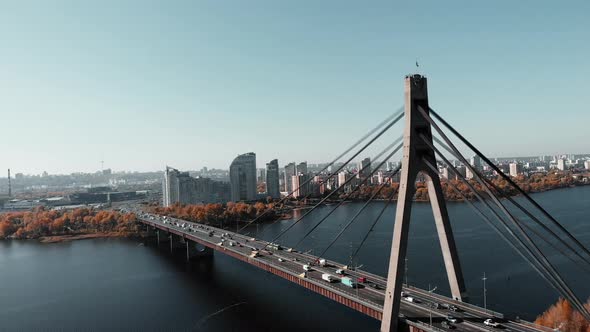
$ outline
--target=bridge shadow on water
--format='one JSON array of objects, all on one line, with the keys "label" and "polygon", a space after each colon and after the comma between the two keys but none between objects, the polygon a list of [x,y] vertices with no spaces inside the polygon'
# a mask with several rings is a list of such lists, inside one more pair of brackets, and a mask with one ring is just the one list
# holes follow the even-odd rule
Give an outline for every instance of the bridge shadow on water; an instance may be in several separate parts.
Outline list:
[{"label": "bridge shadow on water", "polygon": [[380,322],[330,300],[281,278],[250,265],[217,252],[211,257],[203,257],[186,262],[185,252],[170,253],[169,247],[163,246],[148,245],[147,248],[162,259],[185,289],[177,303],[183,309],[174,314],[174,308],[166,309],[165,315],[173,320],[167,326],[173,330],[194,331],[375,331],[379,329]]}]

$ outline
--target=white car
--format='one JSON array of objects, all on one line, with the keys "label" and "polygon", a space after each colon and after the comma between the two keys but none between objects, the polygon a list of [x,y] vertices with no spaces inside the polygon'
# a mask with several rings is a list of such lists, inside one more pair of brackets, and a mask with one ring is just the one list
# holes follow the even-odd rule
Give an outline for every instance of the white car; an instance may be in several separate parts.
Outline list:
[{"label": "white car", "polygon": [[409,296],[405,297],[403,297],[404,300],[408,302],[415,302],[415,299],[413,297]]},{"label": "white car", "polygon": [[496,328],[499,327],[500,327],[500,325],[499,323],[494,321],[491,319],[487,319],[483,322],[484,324],[484,325]]}]

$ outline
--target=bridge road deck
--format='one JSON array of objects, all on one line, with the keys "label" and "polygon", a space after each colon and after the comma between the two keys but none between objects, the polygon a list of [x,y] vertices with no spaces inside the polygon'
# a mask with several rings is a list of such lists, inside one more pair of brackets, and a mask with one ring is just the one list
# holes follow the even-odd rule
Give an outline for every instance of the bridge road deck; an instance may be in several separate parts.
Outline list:
[{"label": "bridge road deck", "polygon": [[[315,261],[316,256],[294,251],[267,249],[259,252],[259,257],[251,257],[252,250],[264,248],[268,242],[218,228],[172,218],[166,222],[162,217],[138,211],[131,211],[136,213],[140,222],[160,230],[172,233],[243,261],[279,276],[379,320],[381,316],[386,282],[386,278],[360,270],[346,270],[346,275],[354,279],[362,276],[377,287],[362,284],[357,288],[352,288],[339,282],[328,283],[321,278],[323,273],[328,273],[336,277],[342,277],[335,273],[336,269],[342,268],[343,264],[327,260],[327,266],[322,267],[315,264],[312,271],[307,272],[305,279],[299,276],[304,272],[303,265]],[[502,315],[473,305],[467,304],[413,287],[407,287],[403,289],[413,298],[414,302],[402,301],[401,311],[406,322],[421,329],[435,331],[442,328],[441,323],[449,313],[460,320],[455,325],[458,331],[489,331],[494,329],[483,324],[485,318],[502,317]],[[519,322],[504,320],[502,323],[503,331],[552,331],[526,322]],[[440,305],[455,306],[461,310],[455,312],[433,307],[435,303]],[[434,328],[428,327],[430,313],[432,315]],[[235,242],[234,246],[229,245],[230,241]],[[180,225],[184,223],[185,227],[176,226]]]}]

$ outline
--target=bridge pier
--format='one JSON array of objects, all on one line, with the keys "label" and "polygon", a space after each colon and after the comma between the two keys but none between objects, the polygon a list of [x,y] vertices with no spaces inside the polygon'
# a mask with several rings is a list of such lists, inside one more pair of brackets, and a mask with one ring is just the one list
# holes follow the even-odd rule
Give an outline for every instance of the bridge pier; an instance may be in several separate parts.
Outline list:
[{"label": "bridge pier", "polygon": [[214,249],[207,247],[176,234],[147,225],[147,226],[144,238],[144,244],[155,244],[158,248],[167,244],[171,254],[186,258],[187,262],[206,257],[213,257]]},{"label": "bridge pier", "polygon": [[209,257],[213,257],[213,252],[215,251],[211,248],[197,244],[198,243],[188,240],[186,240],[186,258],[187,262],[189,262],[194,259],[197,258]]},{"label": "bridge pier", "polygon": [[170,252],[173,253],[179,250],[180,249],[184,249],[184,245],[185,241],[183,237],[172,233],[169,234],[170,244]]},{"label": "bridge pier", "polygon": [[141,230],[140,234],[144,245],[149,245],[157,243],[157,229],[154,227],[147,225],[145,225],[145,230]]},{"label": "bridge pier", "polygon": [[156,235],[157,245],[159,248],[162,243],[166,243],[170,241],[169,235],[167,234],[168,232],[157,229],[156,231]]}]

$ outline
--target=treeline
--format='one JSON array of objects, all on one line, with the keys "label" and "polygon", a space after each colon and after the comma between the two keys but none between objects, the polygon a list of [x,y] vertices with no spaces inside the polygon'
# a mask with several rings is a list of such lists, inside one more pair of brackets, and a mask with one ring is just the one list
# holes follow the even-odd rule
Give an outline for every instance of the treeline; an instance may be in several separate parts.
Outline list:
[{"label": "treeline", "polygon": [[47,210],[43,207],[39,207],[33,211],[19,212],[12,212],[0,214],[0,239],[10,238],[23,239],[31,239],[46,236],[73,234],[109,232],[118,232],[122,234],[130,234],[137,231],[136,216],[133,214],[124,214],[110,210],[97,210],[89,208],[79,208],[71,210]]},{"label": "treeline", "polygon": [[229,221],[234,222],[244,222],[249,221],[266,213],[260,220],[274,220],[277,216],[274,203],[267,203],[258,202],[253,204],[229,202],[225,204],[213,203],[215,204],[193,205],[186,205],[177,203],[169,207],[151,206],[151,212],[161,215],[170,216],[176,218],[190,221],[216,225]]},{"label": "treeline", "polygon": [[[557,303],[552,306],[535,320],[536,324],[554,329],[558,329],[562,332],[590,332],[590,324],[578,311],[574,310],[569,302],[561,298],[560,298]],[[590,309],[590,301],[585,304],[586,309]]]},{"label": "treeline", "polygon": [[[535,174],[528,177],[521,175],[511,179],[527,193],[541,192],[549,190],[569,187],[577,185],[585,185],[589,183],[574,178],[572,174],[559,172],[544,174]],[[463,200],[461,195],[470,200],[476,199],[475,195],[466,184],[459,180],[443,180],[441,184],[444,197],[449,201],[459,201]],[[498,187],[503,194],[510,196],[514,196],[520,194],[508,182],[500,177],[489,180]],[[380,186],[363,186],[349,198],[356,200],[366,200],[374,194]],[[424,182],[417,182],[414,199],[418,201],[428,201],[428,195],[427,184]],[[391,195],[393,191],[397,191],[400,183],[394,183],[382,189],[376,197],[378,199],[387,199]],[[472,179],[468,181],[479,193],[483,193],[484,189],[478,182]],[[454,187],[462,194],[459,194],[453,187]],[[341,199],[345,194],[340,194]],[[497,195],[499,193],[493,190]],[[397,193],[394,197],[397,199]]]}]

